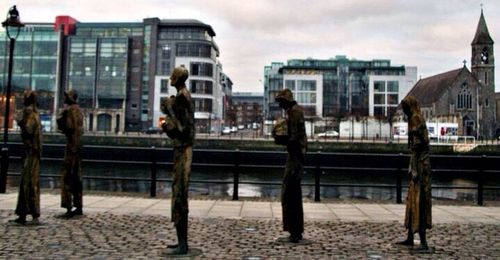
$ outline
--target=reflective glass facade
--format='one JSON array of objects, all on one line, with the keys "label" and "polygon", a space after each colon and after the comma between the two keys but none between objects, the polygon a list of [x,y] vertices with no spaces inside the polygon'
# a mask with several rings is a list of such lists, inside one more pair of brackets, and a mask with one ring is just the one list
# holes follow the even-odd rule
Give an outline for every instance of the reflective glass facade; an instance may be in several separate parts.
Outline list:
[{"label": "reflective glass facade", "polygon": [[[405,66],[395,66],[391,65],[389,60],[376,60],[368,61],[350,60],[343,56],[337,56],[336,58],[327,60],[303,59],[297,59],[289,60],[286,64],[282,64],[277,72],[264,74],[265,80],[265,95],[269,97],[266,110],[274,111],[274,97],[276,90],[285,87],[297,90],[294,93],[298,102],[305,105],[310,105],[316,101],[317,97],[314,90],[317,86],[314,85],[315,81],[299,80],[288,82],[280,82],[279,77],[285,75],[305,75],[318,73],[322,75],[322,115],[317,115],[324,117],[342,117],[352,115],[367,116],[369,113],[369,78],[373,75],[396,76],[405,76]],[[391,91],[384,91],[384,97],[375,96],[375,102],[384,102],[384,108],[376,109],[386,111],[386,107],[393,107],[395,97],[391,95],[398,92],[398,81],[390,82]],[[386,97],[389,103],[385,102]]]},{"label": "reflective glass facade", "polygon": [[[68,37],[68,44],[67,89],[74,89],[78,91],[81,106],[84,110],[87,122],[87,131],[112,131],[141,130],[139,125],[140,119],[139,104],[141,104],[140,93],[142,89],[140,82],[148,80],[148,76],[143,74],[142,63],[147,62],[142,54],[144,37],[143,23],[76,23],[76,34]],[[148,92],[146,87],[146,96]]]},{"label": "reflective glass facade", "polygon": [[[218,69],[218,48],[213,39],[215,33],[210,26],[195,20],[161,20],[157,18],[148,18],[136,23],[89,23],[79,22],[70,16],[59,16],[54,23],[29,24],[21,30],[15,46],[12,86],[13,93],[18,94],[27,89],[32,89],[38,92],[43,124],[54,125],[56,112],[62,105],[62,92],[71,88],[78,92],[79,105],[83,108],[86,131],[140,131],[155,124],[156,96],[168,96],[173,94],[168,79],[172,70],[176,66],[185,65],[191,72],[187,83],[192,91],[196,110],[208,118],[217,118],[212,114],[222,103],[222,89],[219,77],[223,71]],[[0,87],[3,92],[6,87],[9,43],[4,32],[0,27]],[[221,111],[218,118],[222,117]]]},{"label": "reflective glass facade", "polygon": [[94,108],[94,99],[97,68],[96,66],[97,62],[97,38],[88,38],[72,37],[69,39],[68,76],[68,89],[72,89],[76,90],[79,96],[79,103],[82,108]]},{"label": "reflective glass facade", "polygon": [[[58,33],[53,30],[52,25],[36,24],[28,24],[23,29],[22,27],[15,43],[12,76],[12,94],[16,104],[14,109],[20,109],[22,105],[22,101],[20,96],[24,90],[29,89],[37,91],[38,95],[39,107],[43,126],[45,131],[53,130],[50,125],[51,120],[55,115],[55,100],[57,88],[56,85],[56,72],[58,57]],[[6,32],[2,28],[0,32],[0,84],[2,92],[4,93],[7,82],[9,51],[9,42],[6,36]],[[11,35],[16,33],[11,31]]]},{"label": "reflective glass facade", "polygon": [[98,108],[121,108],[123,100],[126,98],[127,82],[127,62],[128,38],[105,38],[100,41],[99,48],[99,52],[98,67],[99,73],[97,81],[97,90]]}]

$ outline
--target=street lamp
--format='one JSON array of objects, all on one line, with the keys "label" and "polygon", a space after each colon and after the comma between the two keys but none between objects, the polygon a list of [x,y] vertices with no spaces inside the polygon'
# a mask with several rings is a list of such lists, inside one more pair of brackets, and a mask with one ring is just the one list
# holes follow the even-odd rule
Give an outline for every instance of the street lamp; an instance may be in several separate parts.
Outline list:
[{"label": "street lamp", "polygon": [[[7,176],[9,164],[9,158],[7,142],[8,142],[8,132],[10,108],[11,94],[11,84],[13,61],[13,55],[15,43],[16,38],[19,34],[21,27],[26,26],[19,20],[19,13],[15,5],[8,11],[7,19],[2,23],[2,27],[5,27],[6,31],[6,37],[10,40],[9,47],[8,79],[7,83],[6,96],[5,107],[4,122],[3,145],[1,151],[1,158],[0,181],[0,193],[6,193],[6,186]],[[10,29],[15,29],[15,35],[11,35]]]}]

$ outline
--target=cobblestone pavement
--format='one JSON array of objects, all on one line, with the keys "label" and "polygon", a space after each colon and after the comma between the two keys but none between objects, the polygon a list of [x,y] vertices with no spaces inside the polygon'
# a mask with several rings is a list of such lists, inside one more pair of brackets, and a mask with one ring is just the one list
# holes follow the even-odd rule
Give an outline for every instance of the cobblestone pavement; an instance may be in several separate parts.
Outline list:
[{"label": "cobblestone pavement", "polygon": [[[429,233],[429,243],[434,249],[433,254],[416,254],[411,249],[394,245],[393,242],[405,239],[405,230],[399,222],[374,223],[368,222],[306,221],[304,237],[313,242],[308,245],[297,245],[275,242],[277,238],[287,235],[280,229],[282,221],[276,220],[205,218],[195,218],[190,220],[189,237],[191,247],[201,249],[202,254],[194,259],[370,259],[385,258],[392,259],[441,259],[445,258],[466,259],[500,259],[500,224],[475,224],[459,223],[435,225]],[[167,217],[148,215],[117,215],[109,213],[90,213],[70,220],[58,218],[55,212],[43,216],[40,226],[19,226],[6,221],[15,218],[12,211],[0,209],[0,259],[83,259],[121,259],[125,258],[146,259],[163,259],[167,244],[175,243],[175,230]]]}]

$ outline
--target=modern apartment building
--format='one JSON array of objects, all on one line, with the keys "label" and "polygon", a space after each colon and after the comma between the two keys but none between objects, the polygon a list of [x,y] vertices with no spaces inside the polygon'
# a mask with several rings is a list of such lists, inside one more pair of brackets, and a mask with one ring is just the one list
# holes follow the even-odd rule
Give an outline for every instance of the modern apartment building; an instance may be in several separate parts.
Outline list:
[{"label": "modern apartment building", "polygon": [[261,124],[263,119],[263,93],[249,92],[234,92],[232,96],[232,104],[235,109],[236,115],[234,124],[238,126],[243,126],[246,128],[250,128],[249,125],[251,126],[255,123],[257,124]]},{"label": "modern apartment building", "polygon": [[264,66],[264,111],[267,119],[275,118],[282,114],[273,98],[279,90],[286,87],[291,89],[297,102],[303,106],[307,118],[340,118],[350,116],[365,116],[386,117],[395,111],[398,104],[416,82],[417,78],[417,67],[396,66],[391,64],[389,60],[377,60],[365,61],[349,59],[344,56],[337,56],[329,60],[307,59],[292,59],[285,63],[274,62],[269,66]]},{"label": "modern apartment building", "polygon": [[[18,95],[25,89],[34,89],[39,93],[42,121],[48,131],[55,130],[55,120],[58,110],[61,106],[61,94],[68,89],[75,89],[79,94],[79,102],[84,112],[86,131],[109,132],[140,131],[149,127],[159,125],[163,118],[160,108],[161,101],[168,96],[177,94],[175,88],[170,87],[169,80],[170,73],[175,66],[184,66],[189,70],[190,76],[186,84],[192,93],[195,110],[195,122],[198,132],[207,132],[210,119],[223,120],[224,103],[226,99],[229,78],[222,72],[222,66],[218,60],[219,50],[214,40],[215,33],[211,26],[196,20],[186,20],[147,18],[141,22],[123,23],[85,23],[68,16],[58,16],[54,23],[29,23],[22,30],[16,42],[13,77],[13,92]],[[5,31],[0,31],[0,82],[2,89],[6,85],[9,44],[5,36]]]}]

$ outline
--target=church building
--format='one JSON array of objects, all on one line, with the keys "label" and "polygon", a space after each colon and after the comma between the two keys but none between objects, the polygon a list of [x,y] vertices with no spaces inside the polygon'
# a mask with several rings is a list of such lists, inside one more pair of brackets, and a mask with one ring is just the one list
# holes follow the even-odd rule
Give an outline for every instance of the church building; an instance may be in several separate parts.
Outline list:
[{"label": "church building", "polygon": [[427,122],[445,122],[458,123],[458,135],[467,136],[474,136],[477,138],[493,138],[496,134],[497,125],[496,118],[495,84],[494,75],[494,42],[489,33],[482,9],[476,32],[471,44],[471,71],[466,67],[465,62],[463,67],[419,80],[408,94],[414,96],[419,102],[423,114]]}]

